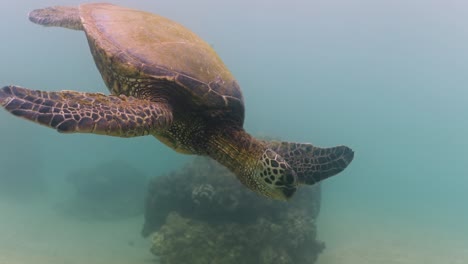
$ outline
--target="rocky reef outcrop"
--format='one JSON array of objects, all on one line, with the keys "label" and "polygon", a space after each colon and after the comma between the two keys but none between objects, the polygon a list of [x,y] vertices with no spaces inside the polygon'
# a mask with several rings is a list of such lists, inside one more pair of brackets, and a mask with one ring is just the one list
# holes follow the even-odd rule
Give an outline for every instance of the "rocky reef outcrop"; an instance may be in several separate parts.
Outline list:
[{"label": "rocky reef outcrop", "polygon": [[289,202],[275,201],[259,196],[240,184],[233,174],[212,160],[199,157],[178,171],[156,177],[150,183],[146,198],[145,219],[142,235],[152,237],[151,252],[159,258],[161,264],[191,263],[196,264],[240,264],[310,264],[315,262],[318,256],[324,248],[324,244],[316,239],[316,221],[320,206],[320,186],[304,187],[299,189],[295,196]]}]

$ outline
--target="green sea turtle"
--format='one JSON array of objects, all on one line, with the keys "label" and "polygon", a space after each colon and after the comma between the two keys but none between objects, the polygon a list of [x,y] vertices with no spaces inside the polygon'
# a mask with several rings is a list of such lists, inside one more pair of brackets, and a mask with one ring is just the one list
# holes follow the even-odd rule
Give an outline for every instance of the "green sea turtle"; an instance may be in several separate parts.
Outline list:
[{"label": "green sea turtle", "polygon": [[46,26],[55,26],[84,31],[97,67],[112,95],[71,91],[52,92],[32,90],[16,86],[5,86],[0,91],[0,104],[8,111],[15,115],[55,129],[64,133],[90,133],[122,137],[153,135],[165,144],[181,153],[209,156],[233,171],[241,182],[255,192],[271,198],[283,200],[290,198],[301,184],[314,184],[344,170],[353,159],[354,152],[346,146],[321,148],[308,144],[261,140],[251,136],[243,129],[244,115],[244,101],[239,85],[210,45],[181,25],[158,15],[109,4],[92,3],[73,7],[51,7],[32,11],[28,16],[32,22]]}]

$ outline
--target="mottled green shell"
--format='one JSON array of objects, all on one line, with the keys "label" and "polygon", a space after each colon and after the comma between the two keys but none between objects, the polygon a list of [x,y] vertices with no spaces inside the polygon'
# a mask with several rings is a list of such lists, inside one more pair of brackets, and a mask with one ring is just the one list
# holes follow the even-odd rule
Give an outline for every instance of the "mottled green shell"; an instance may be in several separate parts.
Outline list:
[{"label": "mottled green shell", "polygon": [[97,65],[109,89],[115,94],[125,94],[143,98],[158,100],[162,97],[175,104],[186,104],[189,110],[207,110],[211,116],[222,116],[231,118],[242,123],[244,118],[244,107],[242,94],[236,80],[209,44],[204,41],[195,34],[181,25],[166,18],[150,13],[107,4],[84,4],[79,7],[81,20]]}]

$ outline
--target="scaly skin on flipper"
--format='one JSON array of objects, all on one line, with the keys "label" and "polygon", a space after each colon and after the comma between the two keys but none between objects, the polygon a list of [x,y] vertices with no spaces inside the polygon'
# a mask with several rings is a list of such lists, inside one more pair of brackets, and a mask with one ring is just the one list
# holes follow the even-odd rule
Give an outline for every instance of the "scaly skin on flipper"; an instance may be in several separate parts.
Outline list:
[{"label": "scaly skin on flipper", "polygon": [[172,123],[172,114],[166,105],[124,96],[108,96],[96,93],[87,93],[71,91],[49,92],[31,90],[15,86],[8,86],[0,89],[0,104],[8,111],[17,116],[54,128],[63,133],[91,133],[122,137],[144,136],[159,130],[165,129]]},{"label": "scaly skin on flipper", "polygon": [[38,9],[34,10],[29,13],[29,19],[34,23],[39,24],[45,26],[57,26],[75,30],[83,30],[81,19],[79,13],[79,8],[75,7],[55,6],[42,9]]},{"label": "scaly skin on flipper", "polygon": [[354,152],[349,148],[345,146],[340,146],[329,148],[320,148],[309,144],[286,142],[272,141],[270,142],[266,142],[272,149],[281,155],[297,174],[299,182],[303,184],[307,184],[311,185],[337,174],[345,169],[351,162],[354,156]]}]

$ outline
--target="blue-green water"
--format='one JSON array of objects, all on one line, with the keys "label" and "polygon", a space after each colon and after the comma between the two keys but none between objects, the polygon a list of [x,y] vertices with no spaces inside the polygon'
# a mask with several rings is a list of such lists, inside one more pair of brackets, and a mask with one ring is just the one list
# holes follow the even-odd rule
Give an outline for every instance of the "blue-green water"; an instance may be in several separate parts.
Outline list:
[{"label": "blue-green water", "polygon": [[[213,0],[193,1],[126,1],[112,2],[164,15],[184,24],[212,44],[239,81],[246,101],[246,129],[252,133],[280,137],[291,141],[308,142],[323,146],[345,144],[356,150],[355,160],[345,172],[324,182],[323,204],[319,224],[320,238],[329,244],[329,255],[322,263],[350,263],[346,259],[359,259],[361,263],[432,263],[442,253],[433,251],[434,247],[446,253],[444,263],[468,263],[468,231],[468,156],[466,152],[468,145],[468,4],[462,1],[382,0],[283,1],[237,1],[228,3]],[[188,157],[177,154],[151,137],[126,139],[89,135],[62,135],[50,130],[16,118],[0,110],[0,173],[9,175],[21,172],[34,174],[47,180],[45,199],[52,204],[68,194],[64,175],[87,164],[116,159],[125,159],[148,175],[157,175],[180,167]],[[96,91],[107,92],[92,59],[83,33],[57,28],[43,28],[29,22],[26,15],[32,9],[52,5],[76,5],[81,1],[20,1],[0,3],[0,13],[3,21],[0,25],[0,85],[15,84],[34,89]],[[33,219],[42,211],[21,212],[27,201],[16,205],[14,199],[8,198],[8,211],[0,212],[1,230],[22,229],[2,223],[1,218],[15,214]],[[381,254],[380,258],[357,258],[363,252]],[[37,236],[37,243],[61,244],[46,235],[47,242]],[[30,224],[32,230],[45,228],[33,220]],[[129,229],[138,231],[138,219],[129,224]],[[100,263],[91,254],[86,257],[87,263]],[[28,255],[32,249],[26,248],[17,255]],[[347,254],[345,260],[333,254]],[[54,239],[74,239],[63,235]],[[70,229],[82,226],[69,224]],[[0,263],[12,263],[1,258]]]}]

